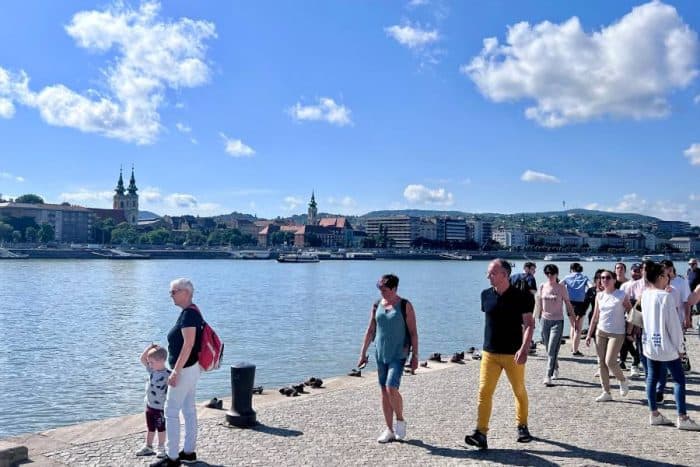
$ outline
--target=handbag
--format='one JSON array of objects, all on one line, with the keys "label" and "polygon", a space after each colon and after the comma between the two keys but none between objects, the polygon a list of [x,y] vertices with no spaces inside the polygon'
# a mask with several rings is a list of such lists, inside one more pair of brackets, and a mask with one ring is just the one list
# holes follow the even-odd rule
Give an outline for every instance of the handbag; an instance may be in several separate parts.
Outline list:
[{"label": "handbag", "polygon": [[691,371],[691,365],[690,360],[687,353],[686,353],[681,356],[681,365],[683,369],[683,371],[687,373]]},{"label": "handbag", "polygon": [[628,312],[626,317],[626,321],[631,324],[638,327],[643,328],[643,316],[641,310],[641,306],[638,301]]}]

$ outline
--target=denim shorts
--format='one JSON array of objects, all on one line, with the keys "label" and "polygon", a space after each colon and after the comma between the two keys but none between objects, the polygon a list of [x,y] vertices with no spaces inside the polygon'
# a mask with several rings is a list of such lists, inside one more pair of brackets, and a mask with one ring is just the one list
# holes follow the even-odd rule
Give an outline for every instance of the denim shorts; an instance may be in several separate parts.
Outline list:
[{"label": "denim shorts", "polygon": [[377,361],[378,379],[380,387],[389,387],[397,389],[400,387],[400,383],[406,359],[401,359],[386,363]]}]

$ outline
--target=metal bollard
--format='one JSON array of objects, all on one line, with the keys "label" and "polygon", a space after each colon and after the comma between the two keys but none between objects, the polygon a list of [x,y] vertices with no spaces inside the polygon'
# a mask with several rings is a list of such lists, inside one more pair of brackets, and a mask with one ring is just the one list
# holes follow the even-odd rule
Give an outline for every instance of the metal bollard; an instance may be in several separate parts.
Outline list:
[{"label": "metal bollard", "polygon": [[257,423],[256,418],[256,413],[252,407],[252,390],[254,382],[256,366],[249,363],[241,362],[231,367],[232,405],[231,410],[227,411],[226,419],[229,424],[242,428],[248,428],[253,426]]}]

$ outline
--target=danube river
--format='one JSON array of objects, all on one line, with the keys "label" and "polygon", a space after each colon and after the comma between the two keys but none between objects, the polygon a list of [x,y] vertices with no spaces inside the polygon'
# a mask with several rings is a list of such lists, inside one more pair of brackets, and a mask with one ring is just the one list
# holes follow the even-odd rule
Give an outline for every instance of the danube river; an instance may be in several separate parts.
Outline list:
[{"label": "danube river", "polygon": [[[195,301],[226,344],[223,368],[203,375],[198,388],[198,400],[230,394],[230,365],[243,361],[257,365],[256,382],[271,390],[315,376],[323,378],[345,374],[355,366],[372,303],[379,296],[375,284],[380,274],[392,272],[400,277],[399,294],[411,300],[417,312],[422,360],[432,352],[451,353],[481,344],[483,321],[479,304],[480,291],[489,286],[485,276],[487,261],[328,261],[311,264],[280,264],[271,260],[250,261],[232,260],[8,260],[0,261],[2,276],[2,304],[0,312],[0,438],[90,420],[139,412],[142,408],[146,373],[139,364],[140,351],[151,342],[166,344],[165,336],[179,314],[168,294],[170,279],[189,276],[195,285]],[[584,263],[589,277],[598,263]],[[538,282],[542,280],[543,261],[538,263]]]}]

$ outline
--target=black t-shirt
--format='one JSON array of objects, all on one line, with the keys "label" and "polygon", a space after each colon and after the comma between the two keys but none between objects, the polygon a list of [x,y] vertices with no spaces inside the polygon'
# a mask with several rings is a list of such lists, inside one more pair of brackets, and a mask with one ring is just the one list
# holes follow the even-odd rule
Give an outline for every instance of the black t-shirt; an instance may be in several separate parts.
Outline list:
[{"label": "black t-shirt", "polygon": [[485,316],[484,342],[483,350],[488,352],[502,354],[515,354],[522,345],[523,326],[523,314],[532,313],[534,306],[534,299],[533,295],[510,286],[502,295],[498,295],[493,287],[482,291],[481,296],[481,306]]},{"label": "black t-shirt", "polygon": [[184,338],[182,334],[182,328],[192,327],[196,327],[196,337],[194,345],[189,357],[184,367],[190,367],[198,362],[198,354],[201,344],[201,333],[203,325],[203,320],[201,314],[193,308],[184,308],[180,314],[174,326],[169,332],[167,336],[168,343],[169,363],[170,367],[174,368],[183,346],[184,342]]}]

